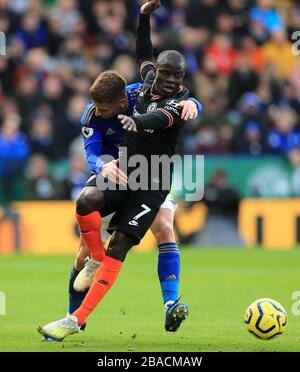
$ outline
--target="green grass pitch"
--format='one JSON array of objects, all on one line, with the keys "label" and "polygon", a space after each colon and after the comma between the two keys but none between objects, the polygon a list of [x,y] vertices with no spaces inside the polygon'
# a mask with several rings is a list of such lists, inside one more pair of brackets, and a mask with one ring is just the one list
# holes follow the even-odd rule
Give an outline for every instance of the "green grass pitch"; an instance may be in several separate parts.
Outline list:
[{"label": "green grass pitch", "polygon": [[[164,332],[164,317],[160,290],[156,272],[157,268],[157,253],[129,253],[121,273],[115,285],[88,320],[86,331],[69,337],[62,343],[41,343],[41,337],[36,331],[37,326],[64,317],[67,311],[67,283],[73,260],[72,256],[24,256],[0,257],[0,290],[6,294],[7,316],[0,316],[0,351],[193,351],[300,351],[300,317],[291,313],[293,292],[300,290],[300,250],[273,252],[267,252],[261,249],[248,250],[230,249],[209,249],[182,248],[180,292],[190,307],[190,316],[182,325],[178,333],[174,334]],[[267,341],[259,340],[246,332],[243,322],[244,311],[251,302],[262,297],[269,297],[278,300],[286,309],[289,315],[288,326],[284,334],[272,340]]]}]

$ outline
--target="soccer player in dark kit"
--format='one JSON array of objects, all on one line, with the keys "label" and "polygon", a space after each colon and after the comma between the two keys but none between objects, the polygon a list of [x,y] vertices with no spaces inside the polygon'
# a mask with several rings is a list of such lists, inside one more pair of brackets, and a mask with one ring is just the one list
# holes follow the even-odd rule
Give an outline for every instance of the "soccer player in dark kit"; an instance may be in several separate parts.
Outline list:
[{"label": "soccer player in dark kit", "polygon": [[[154,220],[171,187],[172,166],[168,175],[159,172],[156,188],[152,187],[152,177],[148,177],[147,189],[131,190],[129,181],[127,188],[108,189],[92,188],[92,194],[88,188],[83,191],[77,202],[77,219],[82,236],[92,254],[103,255],[102,264],[97,270],[93,283],[82,304],[75,312],[63,319],[50,323],[38,329],[40,333],[55,340],[61,340],[70,335],[78,332],[80,327],[113,285],[118,276],[128,251],[142,239]],[[152,61],[152,45],[150,39],[150,13],[161,4],[159,0],[148,0],[147,4],[142,5],[137,34],[137,57],[144,83],[138,98],[134,112],[134,116],[119,115],[120,123],[127,132],[122,146],[127,150],[127,160],[136,155],[143,155],[150,165],[153,154],[157,156],[166,155],[171,158],[175,153],[177,143],[184,122],[181,118],[181,110],[180,101],[187,99],[188,95],[187,89],[182,86],[185,70],[185,62],[183,56],[176,51],[165,51],[159,55],[155,66]],[[166,322],[165,327],[167,331],[176,331],[182,322],[188,315],[188,306],[176,300],[166,312]],[[115,211],[109,227],[112,236],[106,252],[101,241],[100,229],[101,225],[101,218]],[[129,180],[137,166],[127,166],[127,176]],[[169,181],[167,187],[163,181],[163,177],[168,176]],[[167,249],[166,254],[171,250]]]}]

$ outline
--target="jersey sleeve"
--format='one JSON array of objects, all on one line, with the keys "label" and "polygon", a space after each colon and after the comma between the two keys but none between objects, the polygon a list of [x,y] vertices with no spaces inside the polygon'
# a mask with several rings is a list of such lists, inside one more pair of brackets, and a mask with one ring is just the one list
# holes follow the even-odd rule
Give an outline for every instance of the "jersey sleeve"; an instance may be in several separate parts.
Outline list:
[{"label": "jersey sleeve", "polygon": [[103,163],[101,160],[100,155],[102,154],[103,142],[103,135],[96,125],[93,119],[95,111],[95,108],[91,100],[86,107],[81,120],[81,129],[87,160],[88,165],[91,172],[97,174],[101,172],[102,167]]},{"label": "jersey sleeve", "polygon": [[93,173],[97,174],[101,172],[102,168],[102,166],[104,163],[100,156],[101,155],[102,143],[97,142],[93,142],[85,146],[85,150],[87,159],[88,166],[91,173]]},{"label": "jersey sleeve", "polygon": [[155,67],[153,61],[153,49],[151,40],[150,29],[150,15],[146,15],[140,14],[139,17],[136,40],[136,54],[137,62],[142,79],[146,81],[147,76],[149,73],[153,74]]},{"label": "jersey sleeve", "polygon": [[152,112],[133,117],[138,130],[139,129],[166,129],[172,126],[176,121],[181,120],[181,116],[182,108],[180,105],[180,101],[174,99],[170,99],[170,100],[166,102],[164,106],[153,111]]},{"label": "jersey sleeve", "polygon": [[126,113],[126,115],[131,115],[132,113],[138,97],[142,89],[143,84],[139,83],[136,83],[126,86],[126,92],[129,104]]},{"label": "jersey sleeve", "polygon": [[198,113],[199,114],[201,113],[203,108],[201,103],[195,98],[193,97],[191,97],[188,99],[192,101],[197,105]]}]

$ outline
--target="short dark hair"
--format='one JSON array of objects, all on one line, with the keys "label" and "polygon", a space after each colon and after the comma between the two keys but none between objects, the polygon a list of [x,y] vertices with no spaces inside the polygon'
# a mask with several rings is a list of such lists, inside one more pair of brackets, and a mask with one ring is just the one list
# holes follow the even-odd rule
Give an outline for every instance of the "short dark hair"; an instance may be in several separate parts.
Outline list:
[{"label": "short dark hair", "polygon": [[121,98],[125,94],[125,90],[127,83],[125,79],[117,72],[112,70],[108,70],[100,74],[94,82],[90,90],[90,94],[91,98],[95,103],[108,102],[113,102]]},{"label": "short dark hair", "polygon": [[171,63],[171,64],[175,62],[176,64],[181,65],[182,68],[185,69],[185,60],[182,54],[175,50],[168,50],[161,52],[158,56],[157,61],[157,65]]}]

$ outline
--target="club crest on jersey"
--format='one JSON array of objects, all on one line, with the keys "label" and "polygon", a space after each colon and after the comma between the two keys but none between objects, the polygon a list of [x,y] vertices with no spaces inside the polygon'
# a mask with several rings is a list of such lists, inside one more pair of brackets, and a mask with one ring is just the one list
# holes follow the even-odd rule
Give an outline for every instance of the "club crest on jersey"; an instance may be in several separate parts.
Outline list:
[{"label": "club crest on jersey", "polygon": [[157,106],[157,104],[158,103],[154,102],[150,104],[147,109],[147,112],[151,112],[156,110]]},{"label": "club crest on jersey", "polygon": [[94,129],[89,127],[82,127],[82,133],[85,138],[88,139],[92,137],[94,133]]}]

